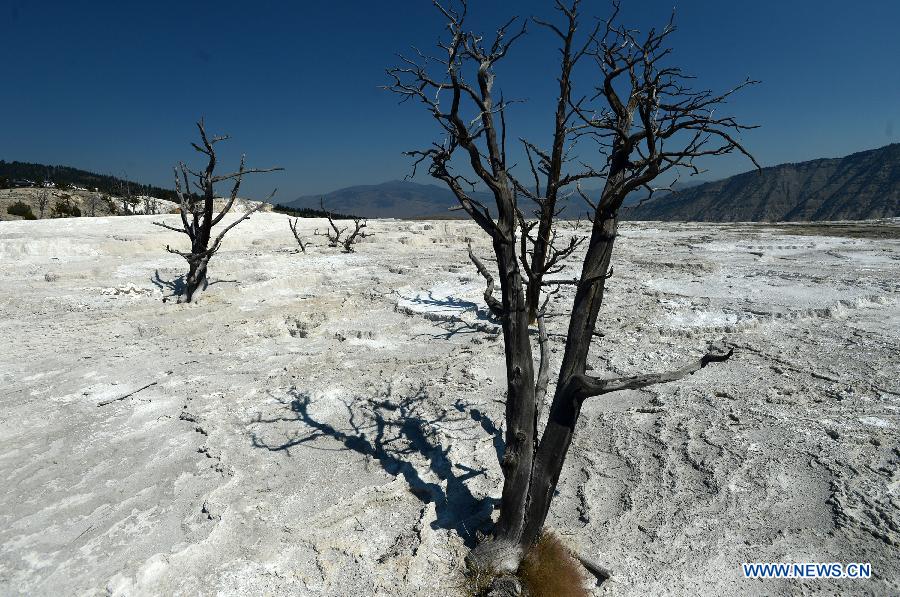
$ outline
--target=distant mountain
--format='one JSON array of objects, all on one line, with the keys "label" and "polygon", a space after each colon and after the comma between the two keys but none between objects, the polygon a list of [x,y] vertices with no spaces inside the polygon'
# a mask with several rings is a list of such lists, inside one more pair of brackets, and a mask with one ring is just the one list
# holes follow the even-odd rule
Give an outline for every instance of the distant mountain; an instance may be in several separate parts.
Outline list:
[{"label": "distant mountain", "polygon": [[[675,191],[679,191],[708,183],[708,181],[697,178],[691,177],[684,180],[679,180],[666,186],[666,190],[659,190],[654,194],[658,198],[667,195]],[[637,191],[633,192],[627,196],[623,203],[623,206],[629,207],[640,203],[646,199],[650,192],[642,188]],[[591,192],[594,196],[599,195],[599,190]],[[663,186],[663,183],[653,183],[657,186]]]},{"label": "distant mountain", "polygon": [[631,220],[648,220],[730,222],[739,221],[797,221],[874,219],[900,216],[900,144],[892,144],[881,148],[855,153],[842,158],[820,159],[765,168],[661,196],[623,214]]},{"label": "distant mountain", "polygon": [[128,181],[112,176],[90,172],[67,166],[55,165],[48,165],[15,161],[9,162],[0,160],[0,185],[4,186],[16,180],[28,180],[39,184],[46,181],[55,183],[59,187],[74,185],[90,190],[97,188],[100,192],[111,195],[121,195],[126,184],[134,195],[144,194],[159,198],[175,201],[176,197],[174,191],[149,185],[143,185],[132,181]]},{"label": "distant mountain", "polygon": [[[325,208],[336,212],[349,213],[368,218],[412,218],[447,217],[457,212],[448,211],[459,204],[450,189],[435,185],[395,180],[379,184],[348,187],[325,194],[304,196],[285,204],[288,207],[299,209],[319,209],[320,199],[324,199]],[[490,197],[487,193],[475,192],[475,199],[484,200]]]},{"label": "distant mountain", "polygon": [[[434,184],[425,184],[396,180],[379,184],[348,187],[322,195],[310,195],[285,203],[284,208],[319,210],[320,200],[324,199],[325,207],[334,212],[355,214],[367,218],[396,218],[400,219],[417,218],[467,218],[465,212],[458,209],[459,204],[454,194],[446,187]],[[563,207],[562,218],[573,218],[584,215],[589,207],[576,195],[559,205]],[[495,214],[495,202],[492,194],[486,191],[475,191],[472,198],[482,202]],[[599,195],[599,190],[586,188],[586,193],[592,197]],[[635,193],[626,204],[638,201],[642,195]],[[522,205],[528,210],[532,207],[527,202]]]}]

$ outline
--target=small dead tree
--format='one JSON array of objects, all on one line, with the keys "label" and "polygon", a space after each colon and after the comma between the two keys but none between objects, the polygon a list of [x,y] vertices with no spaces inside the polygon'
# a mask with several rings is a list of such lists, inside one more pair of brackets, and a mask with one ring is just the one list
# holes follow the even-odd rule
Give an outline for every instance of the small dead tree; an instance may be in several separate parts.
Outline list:
[{"label": "small dead tree", "polygon": [[151,188],[148,184],[144,190],[143,197],[144,215],[158,215],[159,200],[151,195]]},{"label": "small dead tree", "polygon": [[122,215],[129,215],[134,212],[133,208],[134,200],[132,196],[131,183],[125,174],[123,179],[119,180],[118,183],[119,194],[122,202]]},{"label": "small dead tree", "polygon": [[[633,190],[648,189],[659,176],[682,169],[697,173],[696,158],[739,152],[753,159],[735,136],[749,128],[716,111],[727,98],[751,80],[728,92],[693,91],[681,69],[664,64],[671,50],[665,45],[674,28],[673,21],[644,35],[618,24],[619,3],[612,2],[612,15],[579,35],[579,0],[555,1],[556,21],[532,20],[559,42],[560,68],[553,76],[559,86],[549,150],[522,138],[532,184],[520,181],[507,159],[506,100],[495,92],[495,68],[527,30],[513,18],[490,37],[471,32],[465,25],[467,6],[463,0],[453,9],[432,1],[447,23],[447,36],[438,45],[438,56],[401,57],[401,66],[388,70],[391,91],[422,104],[442,129],[445,139],[426,149],[408,152],[415,160],[414,169],[424,163],[430,175],[446,183],[463,208],[491,239],[500,285],[500,299],[493,298],[494,278],[470,249],[470,257],[487,282],[485,301],[502,324],[507,379],[505,452],[500,462],[504,478],[498,521],[491,532],[470,554],[470,564],[500,575],[515,573],[527,549],[540,537],[584,400],[595,396],[677,380],[730,357],[733,351],[714,344],[699,358],[673,371],[615,378],[587,374],[587,361],[611,268],[620,207]],[[537,427],[550,382],[550,354],[543,318],[551,294],[543,290],[568,284],[575,287],[565,347],[543,433]],[[574,188],[588,203],[592,225],[589,237],[558,242],[559,201]],[[474,182],[453,167],[459,161],[489,188],[496,204],[496,217],[473,196]],[[585,248],[579,277],[569,280],[550,279],[579,248]],[[584,62],[596,72],[589,91],[574,92],[575,65]],[[603,188],[594,199],[580,191],[579,181],[599,180]],[[579,142],[596,144],[601,159],[592,161],[578,150]],[[535,370],[530,324],[536,321],[539,359]],[[530,215],[519,201],[521,197],[535,206]]]},{"label": "small dead tree", "polygon": [[38,197],[38,201],[39,215],[40,219],[43,219],[49,202],[50,195],[48,189],[42,189]]},{"label": "small dead tree", "polygon": [[[181,252],[166,245],[166,251],[182,256],[188,263],[189,269],[185,282],[183,294],[177,301],[191,302],[194,294],[199,287],[206,283],[209,259],[219,250],[225,234],[237,225],[248,218],[266,203],[260,202],[255,208],[249,208],[239,217],[223,229],[213,239],[211,230],[229,213],[236,199],[244,175],[284,170],[280,168],[257,169],[245,167],[245,156],[242,155],[238,171],[227,174],[214,174],[217,164],[216,143],[229,139],[228,135],[208,137],[202,118],[197,124],[202,144],[192,143],[193,148],[207,157],[207,165],[203,171],[194,171],[182,162],[175,169],[175,192],[180,201],[180,213],[182,228],[174,227],[162,222],[153,222],[155,225],[187,235],[191,243],[191,251]],[[232,189],[225,205],[218,213],[214,215],[215,184],[227,181],[233,181]],[[267,203],[275,195],[274,191],[266,198]],[[192,192],[192,188],[196,189],[199,193]]]},{"label": "small dead tree", "polygon": [[91,192],[88,196],[87,202],[89,215],[92,217],[96,216],[96,212],[97,206],[101,203],[102,199],[100,194],[96,192]]},{"label": "small dead tree", "polygon": [[[329,226],[321,236],[326,236],[330,247],[335,247],[342,246],[345,253],[349,253],[354,252],[353,245],[357,243],[364,238],[373,236],[363,230],[368,227],[365,219],[353,217],[354,230],[347,235],[348,227],[339,228],[335,223],[333,215],[329,210],[325,209],[324,201],[320,199],[320,204],[321,210],[325,213],[329,223]],[[316,229],[313,235],[320,235]]]},{"label": "small dead tree", "polygon": [[372,236],[371,233],[364,232],[364,229],[367,228],[367,224],[366,220],[359,218],[353,218],[354,230],[346,236],[342,243],[344,252],[349,253],[354,251],[353,245],[365,238]]},{"label": "small dead tree", "polygon": [[294,237],[299,246],[299,251],[305,253],[306,249],[309,244],[309,241],[304,241],[298,232],[297,227],[300,218],[294,218],[292,221],[289,217],[288,220],[289,226]]},{"label": "small dead tree", "polygon": [[108,194],[103,196],[102,200],[103,200],[106,206],[108,213],[113,216],[118,215],[118,208],[116,204],[114,196]]}]

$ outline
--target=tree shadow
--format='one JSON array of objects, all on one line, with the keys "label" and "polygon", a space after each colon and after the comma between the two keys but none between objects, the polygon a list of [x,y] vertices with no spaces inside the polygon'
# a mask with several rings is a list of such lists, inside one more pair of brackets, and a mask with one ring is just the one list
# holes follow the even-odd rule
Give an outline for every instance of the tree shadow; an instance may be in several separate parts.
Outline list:
[{"label": "tree shadow", "polygon": [[[485,529],[491,522],[490,515],[499,500],[495,498],[474,496],[465,482],[487,471],[451,462],[448,456],[451,448],[442,446],[439,435],[472,432],[477,426],[491,435],[498,460],[502,457],[504,442],[502,434],[490,418],[476,409],[457,401],[452,409],[443,409],[440,415],[428,416],[423,407],[428,395],[423,385],[413,395],[399,398],[392,396],[390,387],[385,397],[378,399],[356,399],[342,400],[348,420],[347,427],[340,429],[316,417],[310,411],[312,401],[309,393],[291,388],[285,398],[276,398],[290,412],[288,416],[264,419],[259,415],[252,423],[298,422],[310,429],[296,432],[281,443],[269,443],[254,431],[251,435],[253,447],[290,454],[291,448],[329,449],[315,444],[320,438],[331,438],[343,444],[342,450],[351,450],[375,461],[387,474],[403,477],[413,495],[424,504],[434,502],[437,516],[431,527],[455,531],[471,549],[476,544],[476,531]],[[427,482],[422,476],[430,471],[440,482]],[[481,432],[475,434],[452,439],[478,440]]]},{"label": "tree shadow", "polygon": [[[409,303],[427,307],[422,310],[409,309],[411,313],[419,315],[426,319],[434,322],[440,327],[446,330],[447,334],[422,334],[418,336],[427,336],[437,339],[448,339],[460,335],[475,335],[486,334],[496,336],[502,332],[499,322],[487,309],[477,303],[463,299],[453,297],[435,298],[431,290],[406,299]],[[458,313],[434,311],[428,307],[448,308],[458,310]],[[475,313],[475,321],[468,321],[461,316],[469,312]]]},{"label": "tree shadow", "polygon": [[[150,279],[151,282],[164,293],[164,301],[170,298],[176,298],[184,295],[186,290],[185,273],[169,280],[162,279],[158,268]],[[239,280],[228,280],[226,279],[210,281],[206,277],[198,291],[205,291],[210,286],[221,283],[227,283],[240,284]],[[169,295],[165,296],[166,290],[170,291]]]},{"label": "tree shadow", "polygon": [[447,340],[457,337],[470,336],[478,338],[485,338],[496,339],[502,333],[502,329],[497,323],[470,322],[455,319],[453,320],[432,320],[436,326],[444,330],[444,333],[420,333],[412,336],[413,339],[426,338]]},{"label": "tree shadow", "polygon": [[408,299],[410,303],[415,303],[430,307],[436,307],[455,308],[459,309],[463,312],[472,311],[477,313],[480,311],[478,303],[462,299],[455,298],[450,296],[442,298],[435,298],[432,291],[428,290],[424,295],[420,293],[413,297]]},{"label": "tree shadow", "polygon": [[153,277],[150,279],[152,283],[164,293],[167,289],[171,292],[170,297],[183,295],[186,287],[185,282],[185,275],[182,274],[175,278],[170,280],[165,280],[161,278],[159,270],[157,268]]}]

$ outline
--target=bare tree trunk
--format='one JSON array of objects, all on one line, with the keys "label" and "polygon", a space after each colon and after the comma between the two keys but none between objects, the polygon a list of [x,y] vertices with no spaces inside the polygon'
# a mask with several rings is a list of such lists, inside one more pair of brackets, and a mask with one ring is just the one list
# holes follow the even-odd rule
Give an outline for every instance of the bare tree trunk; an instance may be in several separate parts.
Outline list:
[{"label": "bare tree trunk", "polygon": [[[184,302],[188,303],[192,302],[193,296],[198,289],[206,283],[207,277],[207,268],[209,259],[202,257],[188,261],[189,270],[185,280],[185,286],[183,298]],[[202,256],[202,251],[197,254]]]},{"label": "bare tree trunk", "polygon": [[[525,509],[531,474],[535,433],[535,383],[529,331],[528,312],[515,244],[502,238],[494,238],[494,250],[498,264],[503,312],[502,323],[507,381],[505,447],[501,463],[504,481],[500,504],[500,515],[490,541],[481,543],[472,558],[481,565],[511,573],[517,569],[522,555],[521,551]],[[499,227],[503,236],[513,239],[514,229],[514,214],[509,213],[505,222],[503,213],[500,217]]]},{"label": "bare tree trunk", "polygon": [[588,249],[572,308],[563,361],[560,369],[557,386],[548,416],[548,421],[538,446],[529,494],[526,528],[522,538],[524,544],[529,545],[537,541],[544,526],[554,492],[579,418],[582,402],[577,381],[585,374],[587,359],[605,289],[606,273],[609,267],[618,224],[616,215],[595,219]]},{"label": "bare tree trunk", "polygon": [[300,252],[305,253],[307,247],[309,243],[304,241],[299,234],[297,229],[299,218],[294,218],[292,221],[289,216],[288,221],[289,227],[295,239],[298,244]]}]

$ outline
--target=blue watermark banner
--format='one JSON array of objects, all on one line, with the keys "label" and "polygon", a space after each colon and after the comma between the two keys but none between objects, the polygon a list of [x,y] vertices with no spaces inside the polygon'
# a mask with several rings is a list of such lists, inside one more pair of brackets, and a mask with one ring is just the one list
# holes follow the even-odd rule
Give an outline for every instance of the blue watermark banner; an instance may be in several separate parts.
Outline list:
[{"label": "blue watermark banner", "polygon": [[836,563],[798,562],[792,563],[759,562],[755,563],[742,563],[742,570],[745,578],[815,579],[830,578],[857,579],[867,579],[871,577],[871,564],[867,562],[863,563]]}]

